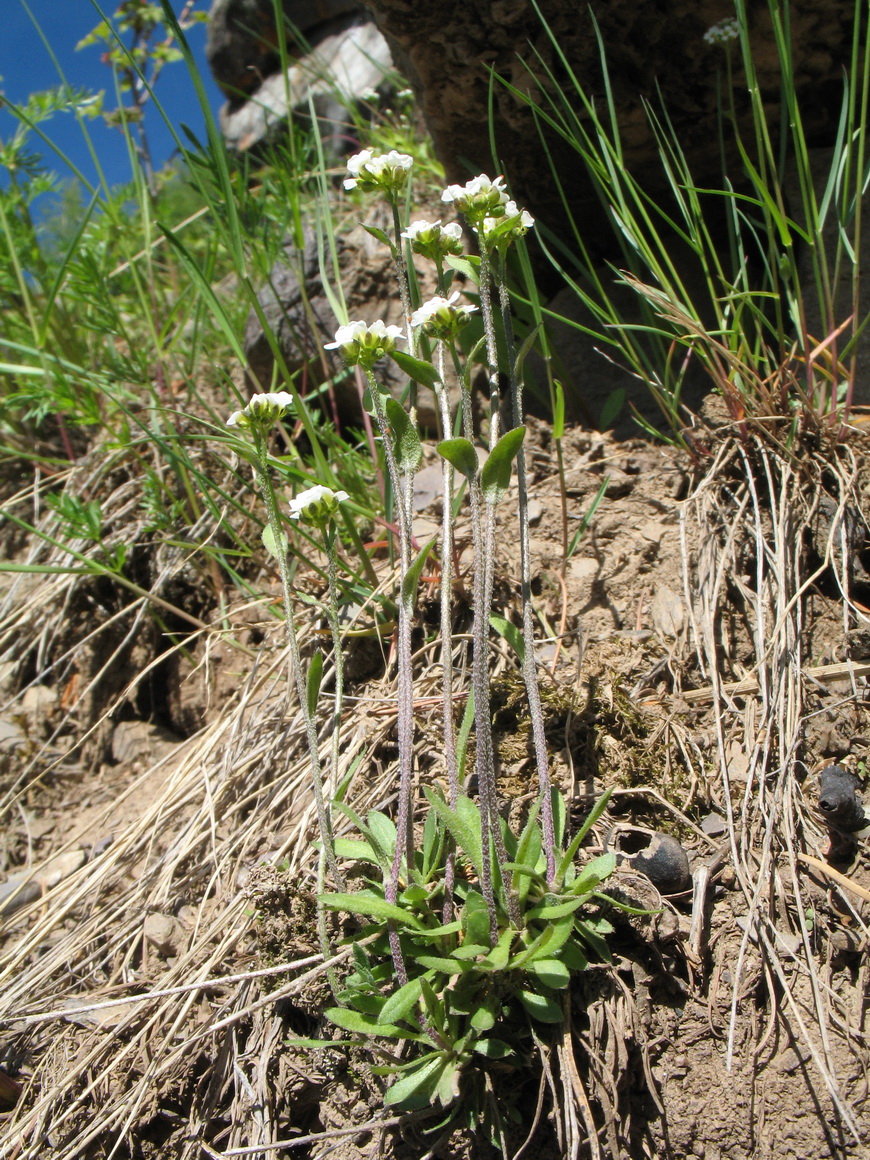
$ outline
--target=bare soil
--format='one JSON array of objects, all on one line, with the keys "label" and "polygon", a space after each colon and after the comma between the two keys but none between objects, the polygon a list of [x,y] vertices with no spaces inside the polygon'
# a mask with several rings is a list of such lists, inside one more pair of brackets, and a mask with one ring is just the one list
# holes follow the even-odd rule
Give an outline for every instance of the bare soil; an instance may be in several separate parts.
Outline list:
[{"label": "bare soil", "polygon": [[[572,429],[563,444],[569,540],[606,476],[607,494],[564,569],[561,493],[551,429],[531,421],[529,443],[540,668],[554,773],[579,820],[606,787],[615,792],[598,844],[615,823],[634,823],[678,838],[690,857],[694,889],[665,899],[629,864],[618,870],[613,890],[645,915],[614,913],[613,966],[587,972],[572,994],[572,1033],[559,1069],[493,1073],[497,1094],[522,1113],[508,1152],[516,1155],[535,1124],[525,1157],[819,1160],[867,1155],[867,914],[870,868],[865,844],[827,830],[816,811],[817,771],[836,761],[863,777],[870,730],[862,663],[868,654],[862,517],[867,441],[855,432],[838,476],[825,475],[822,453],[806,465],[789,464],[720,430],[715,460],[699,465],[667,447]],[[244,601],[219,588],[204,563],[158,553],[135,525],[128,480],[116,480],[106,502],[135,548],[139,583],[202,623],[156,618],[127,591],[63,577],[18,580],[4,592],[0,633],[4,703],[0,710],[1,872],[20,894],[0,882],[0,1155],[11,1158],[76,1157],[472,1157],[491,1151],[462,1128],[434,1135],[424,1117],[393,1123],[366,1051],[301,1049],[291,1038],[333,1036],[321,1013],[328,1000],[314,929],[314,828],[300,723],[286,692],[281,625],[269,609],[279,590],[268,568],[248,577],[262,597]],[[389,805],[393,797],[395,698],[389,640],[360,634],[351,646],[345,769],[360,759],[348,796],[358,809]],[[505,810],[519,817],[535,791],[520,675],[502,641],[495,679],[500,785]],[[418,725],[420,781],[442,777],[437,664],[420,637]],[[509,500],[503,506],[497,598],[516,611],[518,551]],[[437,526],[441,501],[431,471],[418,483],[417,537],[423,542]],[[460,521],[457,633],[468,629],[470,538]],[[585,1110],[576,1133],[554,1110],[563,1086]],[[324,618],[314,605],[302,629],[304,651],[323,641]],[[437,575],[421,591],[422,619],[437,624]],[[317,575],[301,571],[299,589],[319,594]],[[15,543],[19,558],[32,558],[35,545]]]}]

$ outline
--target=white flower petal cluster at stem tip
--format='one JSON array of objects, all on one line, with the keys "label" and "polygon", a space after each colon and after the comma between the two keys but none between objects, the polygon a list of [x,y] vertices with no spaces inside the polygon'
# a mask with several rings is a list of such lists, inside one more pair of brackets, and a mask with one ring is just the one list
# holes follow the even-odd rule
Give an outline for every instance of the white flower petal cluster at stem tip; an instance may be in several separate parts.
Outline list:
[{"label": "white flower petal cluster at stem tip", "polygon": [[335,334],[335,342],[324,344],[324,349],[338,349],[347,363],[352,366],[358,363],[370,368],[379,359],[395,349],[396,341],[405,337],[402,328],[395,325],[387,325],[380,319],[368,324],[362,321],[354,321],[339,327]]},{"label": "white flower petal cluster at stem tip", "polygon": [[255,425],[264,429],[270,428],[285,411],[293,405],[293,396],[287,391],[254,394],[244,409],[233,412],[227,420],[227,425],[247,429]]},{"label": "white flower petal cluster at stem tip", "polygon": [[740,26],[739,21],[735,16],[721,21],[707,30],[702,39],[709,45],[723,45],[738,38],[740,34]]},{"label": "white flower petal cluster at stem tip", "polygon": [[337,512],[340,503],[349,498],[348,493],[341,491],[336,491],[324,485],[316,485],[298,494],[299,495],[289,501],[289,517],[320,528]]},{"label": "white flower petal cluster at stem tip", "polygon": [[463,185],[450,185],[442,192],[442,201],[454,203],[457,210],[462,213],[474,223],[481,221],[484,217],[492,215],[508,202],[508,195],[504,187],[504,179],[501,175],[492,180],[482,173]]},{"label": "white flower petal cluster at stem tip", "polygon": [[401,237],[409,241],[414,252],[439,262],[446,254],[461,254],[463,249],[462,228],[458,222],[453,222],[442,227],[440,220],[433,222],[425,220],[415,220],[402,232]]},{"label": "white flower petal cluster at stem tip", "polygon": [[510,239],[524,235],[528,229],[534,226],[535,220],[527,210],[520,210],[514,200],[508,200],[503,207],[503,213],[498,216],[489,216],[483,219],[482,230],[484,237],[489,237],[496,229],[503,238]]},{"label": "white flower petal cluster at stem tip", "polygon": [[413,327],[424,327],[427,333],[439,338],[447,339],[455,336],[470,320],[470,316],[479,309],[474,305],[456,305],[459,298],[459,291],[454,291],[449,298],[435,296],[424,303],[413,313],[410,320]]},{"label": "white flower petal cluster at stem tip", "polygon": [[343,185],[346,190],[359,189],[364,192],[379,191],[390,194],[405,187],[410,169],[413,165],[413,158],[409,155],[392,150],[385,154],[375,154],[371,149],[364,149],[348,159],[347,166],[349,177],[345,179]]}]

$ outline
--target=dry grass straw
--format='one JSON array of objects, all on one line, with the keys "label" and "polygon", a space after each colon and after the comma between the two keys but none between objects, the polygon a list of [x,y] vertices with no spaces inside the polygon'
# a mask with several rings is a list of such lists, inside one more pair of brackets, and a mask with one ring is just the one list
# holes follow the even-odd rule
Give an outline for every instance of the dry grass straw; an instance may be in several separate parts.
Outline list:
[{"label": "dry grass straw", "polygon": [[[812,683],[806,674],[804,602],[822,573],[835,573],[842,594],[844,629],[867,621],[849,599],[850,548],[847,525],[861,509],[857,467],[847,445],[795,461],[756,433],[723,442],[714,463],[683,508],[683,545],[698,544],[697,551],[684,551],[685,583],[690,602],[693,635],[702,678],[712,689],[718,770],[710,774],[714,797],[726,813],[730,856],[745,909],[745,925],[732,975],[725,1062],[729,1070],[734,1063],[749,952],[758,947],[762,956],[769,1021],[759,1034],[757,1056],[778,1026],[809,1052],[819,1107],[834,1106],[840,1139],[861,1138],[844,1071],[844,1057],[866,1053],[867,1039],[851,1007],[848,988],[834,985],[829,966],[820,962],[808,918],[811,911],[800,863],[802,852],[822,850],[826,838],[803,803],[799,765]],[[722,677],[733,669],[731,642],[736,603],[755,658],[750,670],[736,675],[757,680],[757,694],[735,696]],[[810,530],[828,524],[822,559],[811,565],[806,548]],[[735,744],[745,759],[745,770],[732,777]],[[826,491],[834,496],[827,512],[818,510]]]}]

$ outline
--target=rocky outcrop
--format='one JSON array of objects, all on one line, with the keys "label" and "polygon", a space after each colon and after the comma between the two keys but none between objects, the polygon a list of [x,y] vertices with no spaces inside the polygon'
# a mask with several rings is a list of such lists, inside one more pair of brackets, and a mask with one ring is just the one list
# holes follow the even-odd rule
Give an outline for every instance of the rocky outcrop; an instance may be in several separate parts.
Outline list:
[{"label": "rocky outcrop", "polygon": [[[613,107],[619,126],[625,164],[643,178],[646,190],[654,195],[667,185],[644,104],[645,100],[660,108],[659,93],[696,177],[703,181],[720,173],[716,86],[726,50],[704,40],[707,29],[735,13],[731,0],[557,0],[541,0],[539,7],[552,35],[548,35],[531,0],[467,0],[453,5],[422,5],[413,0],[368,0],[368,5],[393,50],[394,58],[414,88],[450,181],[463,181],[478,171],[506,170],[513,196],[554,229],[564,217],[560,191],[551,176],[548,148],[577,222],[589,241],[613,236],[579,157],[556,134],[549,131],[545,150],[529,106],[498,80],[492,86],[496,145],[500,161],[494,165],[486,113],[493,74],[529,96],[544,110],[556,84],[570,89],[569,68],[606,117],[607,95],[602,77],[600,40],[607,58]],[[795,88],[804,101],[811,143],[821,143],[835,132],[842,90],[842,68],[848,63],[854,0],[790,0]],[[780,74],[767,0],[747,0],[757,71],[772,122],[778,117]],[[748,131],[749,108],[747,103],[736,111]]]},{"label": "rocky outcrop", "polygon": [[[228,98],[220,113],[220,125],[228,146],[239,153],[253,149],[287,119],[288,110],[301,109],[307,114],[313,100],[316,114],[323,120],[326,137],[336,137],[336,126],[346,119],[345,110],[365,94],[380,87],[392,63],[387,43],[356,0],[283,0],[285,27],[279,31],[275,26],[273,0],[214,0],[210,14],[206,54],[214,77]],[[283,35],[291,63],[285,75],[280,66],[279,42]]]}]

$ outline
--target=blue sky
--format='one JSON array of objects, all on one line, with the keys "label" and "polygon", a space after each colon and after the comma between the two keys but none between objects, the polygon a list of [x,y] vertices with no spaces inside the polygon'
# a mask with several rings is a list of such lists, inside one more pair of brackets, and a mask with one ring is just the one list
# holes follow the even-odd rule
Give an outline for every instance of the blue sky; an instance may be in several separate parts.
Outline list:
[{"label": "blue sky", "polygon": [[[115,108],[112,69],[101,62],[101,48],[96,46],[76,51],[75,46],[101,19],[91,0],[28,0],[26,9],[21,0],[3,0],[4,33],[0,47],[0,89],[8,102],[22,104],[32,92],[54,87],[60,82],[52,51],[70,86],[106,91],[106,108]],[[204,136],[204,120],[184,62],[167,65],[160,76],[154,93],[176,129],[184,121],[200,139]],[[130,181],[131,173],[126,146],[120,131],[108,127],[101,118],[86,122],[109,185]],[[60,114],[43,124],[44,133],[78,166],[90,181],[96,179],[96,171],[73,114]],[[146,124],[156,168],[169,157],[175,148],[172,136],[156,108],[149,108]],[[205,24],[190,29],[189,39],[205,81],[212,109],[216,112],[223,100],[204,61]],[[32,136],[29,143],[34,152],[42,152],[51,171],[68,177],[62,161]],[[14,133],[16,123],[9,111],[0,111],[0,141]],[[108,16],[114,11],[117,1],[109,0],[100,6]],[[27,9],[41,28],[49,47],[42,40]],[[199,0],[198,9],[207,10],[209,0]],[[173,0],[177,12],[181,7],[179,0]]]}]

